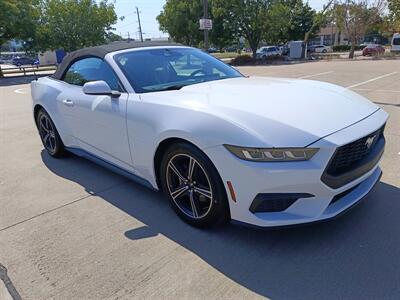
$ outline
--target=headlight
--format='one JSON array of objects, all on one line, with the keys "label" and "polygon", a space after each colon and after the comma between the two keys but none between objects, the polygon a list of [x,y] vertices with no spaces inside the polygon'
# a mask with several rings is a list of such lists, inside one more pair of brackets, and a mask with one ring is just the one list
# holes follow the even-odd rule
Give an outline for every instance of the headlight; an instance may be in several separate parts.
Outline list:
[{"label": "headlight", "polygon": [[304,161],[308,160],[314,156],[318,152],[319,148],[257,148],[241,147],[228,145],[224,145],[226,149],[239,158],[245,160],[251,161],[272,162],[281,162],[300,161]]}]

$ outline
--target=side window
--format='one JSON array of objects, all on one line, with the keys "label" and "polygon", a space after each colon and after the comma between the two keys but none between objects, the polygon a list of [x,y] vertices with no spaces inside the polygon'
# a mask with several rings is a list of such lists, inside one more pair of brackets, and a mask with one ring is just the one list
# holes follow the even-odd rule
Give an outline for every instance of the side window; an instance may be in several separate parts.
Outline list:
[{"label": "side window", "polygon": [[82,86],[87,82],[101,80],[105,81],[110,86],[112,90],[120,90],[118,80],[108,64],[101,59],[92,57],[90,58],[85,58],[77,61],[72,64],[64,75],[63,80],[64,81],[70,84]]}]

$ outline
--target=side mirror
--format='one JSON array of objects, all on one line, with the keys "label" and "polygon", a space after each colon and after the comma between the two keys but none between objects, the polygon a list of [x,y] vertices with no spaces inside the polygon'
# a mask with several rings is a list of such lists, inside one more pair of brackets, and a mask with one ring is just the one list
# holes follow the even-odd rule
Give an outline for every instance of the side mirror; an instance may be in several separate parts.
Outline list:
[{"label": "side mirror", "polygon": [[110,86],[104,81],[100,80],[101,81],[96,81],[88,82],[83,85],[83,92],[88,95],[107,95],[113,97],[118,97],[122,94],[120,92],[111,90]]}]

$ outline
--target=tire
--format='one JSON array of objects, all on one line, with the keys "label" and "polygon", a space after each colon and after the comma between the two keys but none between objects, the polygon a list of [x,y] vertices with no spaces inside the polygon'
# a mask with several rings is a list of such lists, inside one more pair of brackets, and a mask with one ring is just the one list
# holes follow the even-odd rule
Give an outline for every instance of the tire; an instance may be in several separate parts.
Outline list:
[{"label": "tire", "polygon": [[[206,155],[197,148],[190,144],[186,143],[178,143],[169,147],[166,151],[161,161],[159,177],[162,189],[166,195],[175,211],[183,220],[191,225],[198,227],[209,227],[226,223],[230,218],[228,201],[223,183],[215,167]],[[189,169],[191,169],[193,175],[189,175]]]},{"label": "tire", "polygon": [[40,109],[37,115],[36,122],[40,137],[43,145],[49,155],[53,157],[58,158],[65,156],[65,148],[63,143],[55,126],[48,113],[44,109]]},{"label": "tire", "polygon": [[326,53],[327,53],[327,50],[325,49],[321,52]]}]

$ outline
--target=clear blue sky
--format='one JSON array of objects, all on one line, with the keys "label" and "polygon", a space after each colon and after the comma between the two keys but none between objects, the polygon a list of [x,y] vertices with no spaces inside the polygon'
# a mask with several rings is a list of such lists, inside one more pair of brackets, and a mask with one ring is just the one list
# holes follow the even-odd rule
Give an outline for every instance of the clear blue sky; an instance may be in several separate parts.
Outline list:
[{"label": "clear blue sky", "polygon": [[[118,20],[117,24],[114,25],[116,33],[120,34],[124,37],[127,37],[129,31],[131,37],[138,38],[138,27],[137,16],[135,12],[135,6],[139,8],[141,18],[142,28],[145,37],[154,37],[167,36],[167,34],[160,32],[158,23],[156,17],[162,9],[166,1],[164,0],[114,0],[116,12],[119,18],[125,16],[123,21]],[[323,4],[327,2],[327,0],[308,0],[311,7],[318,10],[322,8]],[[112,0],[108,2],[114,2]]]}]

